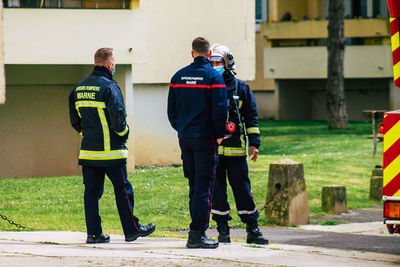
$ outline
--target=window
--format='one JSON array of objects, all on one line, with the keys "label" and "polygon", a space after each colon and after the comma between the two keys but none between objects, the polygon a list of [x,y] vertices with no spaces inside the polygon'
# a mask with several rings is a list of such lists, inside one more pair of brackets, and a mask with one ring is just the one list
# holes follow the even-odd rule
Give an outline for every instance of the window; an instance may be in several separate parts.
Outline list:
[{"label": "window", "polygon": [[[344,0],[344,13],[345,19],[350,19],[362,17],[363,18],[374,18],[378,17],[384,18],[388,18],[389,14],[386,0]],[[324,17],[328,20],[328,14],[329,0],[324,0]]]},{"label": "window", "polygon": [[255,13],[256,23],[258,23],[268,21],[268,0],[254,0],[256,1],[255,6]]},{"label": "window", "polygon": [[140,0],[3,0],[3,6],[6,8],[74,8],[113,9],[129,9],[134,7]]}]

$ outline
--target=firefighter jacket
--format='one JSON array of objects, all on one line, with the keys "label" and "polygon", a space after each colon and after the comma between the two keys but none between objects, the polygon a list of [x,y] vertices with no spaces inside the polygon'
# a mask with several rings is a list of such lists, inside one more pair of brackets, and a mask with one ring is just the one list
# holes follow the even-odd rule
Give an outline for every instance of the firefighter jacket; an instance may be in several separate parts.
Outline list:
[{"label": "firefighter jacket", "polygon": [[[229,72],[225,72],[223,75],[227,88],[228,104],[229,108],[228,121],[235,123],[236,129],[234,133],[225,132],[226,139],[223,140],[218,150],[220,156],[225,157],[246,157],[247,152],[246,145],[246,134],[248,137],[249,145],[254,146],[258,148],[260,145],[260,132],[258,126],[258,116],[256,102],[255,98],[249,86],[246,82],[236,78]],[[240,115],[240,121],[238,115]]]},{"label": "firefighter jacket", "polygon": [[123,96],[119,87],[116,82],[112,79],[112,75],[107,68],[95,66],[94,70],[90,76],[79,83],[72,91],[69,97],[69,111],[71,124],[74,129],[83,136],[79,158],[79,164],[82,165],[96,167],[108,167],[120,164],[125,162],[128,155],[126,143],[129,133],[129,128],[126,122],[126,115]]},{"label": "firefighter jacket", "polygon": [[227,109],[226,87],[222,76],[215,71],[210,61],[204,57],[200,56],[195,58],[193,63],[177,72],[171,79],[168,98],[168,118],[172,127],[177,131],[179,138],[223,138],[225,130],[225,124],[228,108]]}]

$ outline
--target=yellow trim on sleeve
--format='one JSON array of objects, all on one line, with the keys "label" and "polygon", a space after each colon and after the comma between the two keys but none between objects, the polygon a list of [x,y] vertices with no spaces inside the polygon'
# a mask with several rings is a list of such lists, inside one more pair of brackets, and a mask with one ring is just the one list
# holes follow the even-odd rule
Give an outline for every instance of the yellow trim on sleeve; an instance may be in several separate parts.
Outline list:
[{"label": "yellow trim on sleeve", "polygon": [[123,136],[127,133],[129,129],[128,125],[126,125],[125,129],[121,132],[114,131],[116,132],[114,133],[116,133],[120,136],[122,137]]},{"label": "yellow trim on sleeve", "polygon": [[247,133],[250,134],[260,134],[259,128],[257,127],[250,127],[248,128],[247,129]]}]

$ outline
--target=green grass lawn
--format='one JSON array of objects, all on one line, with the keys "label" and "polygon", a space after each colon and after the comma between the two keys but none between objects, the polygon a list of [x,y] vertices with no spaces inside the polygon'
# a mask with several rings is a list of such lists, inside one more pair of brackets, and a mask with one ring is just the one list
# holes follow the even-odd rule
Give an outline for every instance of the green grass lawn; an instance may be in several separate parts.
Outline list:
[{"label": "green grass lawn", "polygon": [[[261,209],[265,203],[269,164],[283,158],[287,158],[303,163],[311,215],[321,215],[321,189],[323,185],[337,184],[346,186],[349,210],[375,205],[378,203],[369,200],[369,183],[372,170],[376,165],[382,165],[382,143],[378,143],[377,155],[372,157],[372,140],[367,138],[371,131],[370,123],[356,122],[350,123],[347,130],[328,130],[326,122],[294,121],[260,121],[261,138],[260,157],[256,163],[249,162],[252,190],[257,206]],[[14,179],[0,179],[0,213],[21,224],[36,230],[58,230],[85,231],[85,225],[83,205],[83,191],[82,176],[66,177]],[[172,236],[169,232],[159,230],[178,229],[187,229],[190,222],[188,207],[188,184],[182,173],[182,167],[160,167],[138,168],[136,173],[129,177],[135,192],[135,212],[143,224],[154,222],[159,229],[155,234]],[[100,210],[103,221],[103,230],[108,233],[122,233],[111,183],[106,179],[104,194],[100,202]],[[229,195],[233,216],[232,227],[244,227],[237,215],[231,191],[229,189]],[[0,230],[19,230],[0,219]],[[259,221],[261,225],[265,224],[263,211]],[[211,227],[216,225],[211,221]]]}]

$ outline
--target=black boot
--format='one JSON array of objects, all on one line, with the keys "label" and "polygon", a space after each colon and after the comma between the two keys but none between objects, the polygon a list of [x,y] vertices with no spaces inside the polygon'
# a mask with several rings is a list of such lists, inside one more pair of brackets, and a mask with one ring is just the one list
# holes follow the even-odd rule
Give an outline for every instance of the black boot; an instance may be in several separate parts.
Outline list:
[{"label": "black boot", "polygon": [[217,222],[217,229],[219,234],[218,237],[218,242],[225,243],[231,243],[230,235],[229,230],[230,229],[227,221],[222,221],[224,222]]},{"label": "black boot", "polygon": [[149,224],[144,226],[142,225],[139,226],[139,230],[136,233],[125,235],[125,241],[128,242],[134,241],[139,237],[144,237],[149,235],[154,232],[155,228],[155,225],[152,223]]},{"label": "black boot", "polygon": [[264,238],[259,228],[258,229],[258,225],[257,221],[253,221],[248,223],[247,224],[246,229],[247,233],[247,237],[246,241],[247,243],[251,243],[263,245],[267,245],[269,243],[268,239]]},{"label": "black boot", "polygon": [[106,234],[101,233],[97,235],[88,235],[87,238],[86,243],[109,243],[110,241],[110,236]]},{"label": "black boot", "polygon": [[188,248],[217,248],[218,246],[218,242],[212,239],[207,237],[204,231],[202,231],[190,230],[186,246]]}]

